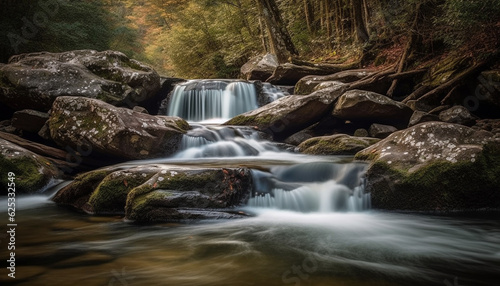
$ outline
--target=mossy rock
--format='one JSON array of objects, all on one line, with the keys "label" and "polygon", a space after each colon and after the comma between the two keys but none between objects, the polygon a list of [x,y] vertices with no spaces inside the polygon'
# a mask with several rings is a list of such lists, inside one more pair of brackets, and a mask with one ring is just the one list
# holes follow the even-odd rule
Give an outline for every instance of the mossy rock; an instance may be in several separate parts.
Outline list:
[{"label": "mossy rock", "polygon": [[336,135],[316,137],[307,140],[302,143],[298,147],[300,152],[307,154],[318,155],[354,155],[358,152],[379,141],[379,139],[366,137],[355,137],[344,134],[336,134]]},{"label": "mossy rock", "polygon": [[455,163],[441,160],[429,163],[414,172],[405,171],[394,167],[384,162],[375,162],[369,169],[367,175],[369,183],[367,189],[371,192],[372,206],[379,209],[421,211],[442,211],[475,210],[489,208],[500,209],[500,151],[485,147],[484,151],[480,154],[475,162],[466,161]]},{"label": "mossy rock", "polygon": [[272,135],[275,140],[283,140],[295,133],[316,123],[330,112],[335,101],[345,92],[345,87],[339,86],[332,87],[319,90],[307,96],[293,95],[284,97],[259,108],[239,115],[224,123],[226,125],[237,125],[254,126],[262,131]]},{"label": "mossy rock", "polygon": [[465,126],[439,122],[429,122],[420,124],[402,131],[395,132],[385,139],[357,153],[355,158],[361,160],[368,160],[372,161],[366,175],[368,180],[367,191],[371,192],[372,206],[377,209],[419,211],[440,211],[473,210],[488,208],[500,208],[500,141],[496,140],[491,133],[484,131],[477,131]]},{"label": "mossy rock", "polygon": [[8,183],[10,183],[8,173],[13,173],[15,178],[14,182],[15,186],[16,194],[21,194],[42,192],[51,185],[61,172],[47,159],[5,140],[0,139],[0,170],[2,175],[0,182],[3,186],[1,195],[6,195]]},{"label": "mossy rock", "polygon": [[[110,167],[86,173],[80,175],[70,184],[58,192],[52,200],[61,205],[70,206],[90,214],[107,215],[123,215],[131,220],[152,222],[172,220],[203,218],[209,217],[206,213],[211,212],[215,209],[225,209],[240,204],[248,199],[252,185],[250,171],[246,169],[235,168],[231,169],[212,168],[196,169],[175,167],[164,165],[145,165],[127,168],[119,167]],[[220,216],[225,217],[222,211]],[[188,211],[184,209],[191,209],[194,211]]]},{"label": "mossy rock", "polygon": [[[169,169],[165,172],[157,173],[146,182],[129,193],[125,209],[127,219],[142,222],[177,221],[187,219],[196,219],[211,218],[209,212],[219,209],[226,209],[240,204],[246,201],[250,195],[252,183],[249,169],[223,169]],[[217,211],[218,215],[225,217],[226,215]]]}]

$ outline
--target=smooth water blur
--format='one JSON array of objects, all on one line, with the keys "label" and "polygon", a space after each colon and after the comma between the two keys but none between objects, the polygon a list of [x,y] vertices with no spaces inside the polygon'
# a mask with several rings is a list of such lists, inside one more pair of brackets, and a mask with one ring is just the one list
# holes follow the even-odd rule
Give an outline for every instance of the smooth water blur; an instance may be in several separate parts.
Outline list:
[{"label": "smooth water blur", "polygon": [[[482,213],[477,216],[440,216],[424,214],[387,213],[370,210],[370,197],[365,192],[363,175],[367,165],[348,158],[325,156],[310,156],[282,151],[279,145],[260,139],[255,130],[198,126],[186,134],[183,151],[173,157],[129,162],[119,165],[124,169],[138,165],[157,164],[191,167],[247,167],[251,169],[253,181],[252,197],[247,205],[239,206],[234,210],[248,214],[248,218],[235,220],[206,221],[190,224],[173,224],[137,225],[120,217],[102,217],[86,215],[55,206],[48,198],[62,184],[45,194],[16,197],[16,280],[9,278],[5,266],[0,272],[0,285],[182,285],[189,286],[208,285],[328,285],[348,286],[363,285],[498,285],[500,280],[500,212]],[[7,249],[9,239],[3,223],[0,235],[0,258],[6,261],[9,256]],[[7,201],[5,197],[0,199],[0,211],[3,221],[7,223]]]},{"label": "smooth water blur", "polygon": [[257,108],[257,97],[255,88],[252,83],[241,81],[228,82],[219,80],[190,80],[190,81],[176,85],[171,97],[167,115],[181,117],[189,121],[197,122],[211,120],[217,122],[227,120],[237,115]]},{"label": "smooth water blur", "polygon": [[[497,285],[500,278],[500,226],[498,214],[489,214],[488,218],[442,217],[426,215],[374,212],[326,213],[304,213],[280,210],[244,207],[240,210],[255,215],[245,220],[217,221],[186,225],[166,224],[139,226],[116,217],[95,217],[71,212],[57,207],[47,200],[20,198],[17,216],[17,285]],[[13,285],[14,280],[5,278],[7,269],[3,268],[0,279],[2,285]],[[5,257],[6,242],[2,238],[0,254]],[[5,213],[5,200],[1,200],[1,212]]]}]

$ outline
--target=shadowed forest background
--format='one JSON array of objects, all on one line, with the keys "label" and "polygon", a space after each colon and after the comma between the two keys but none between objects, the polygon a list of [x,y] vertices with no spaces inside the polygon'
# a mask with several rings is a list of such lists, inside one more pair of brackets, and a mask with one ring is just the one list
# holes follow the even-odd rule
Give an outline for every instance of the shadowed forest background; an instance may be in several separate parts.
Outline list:
[{"label": "shadowed forest background", "polygon": [[261,5],[271,2],[277,5],[279,16],[277,26],[290,36],[293,45],[288,49],[292,58],[313,62],[340,63],[353,63],[358,66],[381,66],[402,61],[402,69],[416,67],[432,59],[451,52],[476,57],[485,57],[495,52],[498,46],[500,26],[500,1],[494,0],[300,0],[168,0],[134,1],[126,0],[80,1],[58,0],[23,1],[3,0],[0,4],[0,26],[2,38],[0,45],[0,62],[6,62],[13,54],[41,51],[58,52],[77,49],[116,50],[123,52],[129,56],[148,63],[165,75],[190,78],[233,78],[238,76],[240,67],[251,57],[271,50],[269,31],[273,29],[263,17]]}]

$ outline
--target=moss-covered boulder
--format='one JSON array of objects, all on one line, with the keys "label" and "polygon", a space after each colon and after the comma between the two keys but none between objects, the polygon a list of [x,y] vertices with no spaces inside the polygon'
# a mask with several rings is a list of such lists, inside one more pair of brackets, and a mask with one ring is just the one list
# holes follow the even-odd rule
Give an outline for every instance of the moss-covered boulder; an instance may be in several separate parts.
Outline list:
[{"label": "moss-covered boulder", "polygon": [[351,90],[344,93],[338,100],[333,111],[333,116],[346,120],[360,123],[364,123],[369,126],[374,123],[386,124],[401,128],[406,128],[413,113],[413,110],[404,104],[395,101],[383,95],[373,92],[361,90]]},{"label": "moss-covered boulder", "polygon": [[246,201],[251,194],[252,184],[250,170],[243,168],[214,168],[196,169],[175,167],[164,165],[144,165],[129,168],[109,167],[80,175],[70,184],[61,190],[51,199],[58,204],[68,206],[93,214],[105,214],[124,215],[128,219],[136,221],[153,222],[174,221],[190,219],[223,218],[239,217],[239,215],[231,213],[231,207],[239,205]]},{"label": "moss-covered boulder", "polygon": [[8,190],[7,187],[10,182],[8,174],[13,173],[16,194],[25,194],[29,193],[42,192],[52,185],[59,176],[59,170],[47,159],[21,147],[3,139],[0,139],[0,172],[2,176],[0,180],[2,187],[0,195],[6,195]]},{"label": "moss-covered boulder", "polygon": [[315,137],[302,142],[298,147],[299,151],[306,154],[319,155],[353,155],[362,150],[373,144],[377,143],[380,139],[365,137],[357,137],[351,136],[344,134],[334,134],[336,135]]},{"label": "moss-covered boulder", "polygon": [[437,211],[468,210],[486,208],[500,208],[500,141],[494,139],[491,133],[483,130],[478,131],[465,126],[440,122],[428,122],[394,133],[385,139],[363,150],[356,154],[356,159],[372,161],[367,174],[368,183],[367,191],[371,192],[372,206],[378,209],[422,211]]},{"label": "moss-covered boulder", "polygon": [[345,88],[341,86],[337,86],[320,90],[306,96],[294,95],[284,97],[257,109],[239,115],[226,122],[225,125],[238,125],[255,126],[261,130],[273,136],[275,140],[283,140],[289,136],[317,122],[331,111],[333,104],[344,92]]},{"label": "moss-covered boulder", "polygon": [[131,107],[152,97],[160,90],[160,77],[153,69],[138,61],[129,58],[122,53],[114,51],[107,51],[99,52],[92,50],[80,50],[60,53],[51,53],[45,52],[25,54],[12,57],[8,64],[0,66],[0,102],[13,110],[31,109],[45,112],[50,109],[55,99],[60,96],[79,96],[99,99],[117,105],[125,105]]},{"label": "moss-covered boulder", "polygon": [[125,159],[144,159],[173,154],[178,148],[183,135],[189,127],[188,123],[179,117],[155,116],[137,112],[129,109],[116,107],[99,100],[80,97],[58,97],[54,103],[48,123],[51,137],[55,142],[64,147],[69,146],[75,150],[85,149],[92,154],[102,154]]}]

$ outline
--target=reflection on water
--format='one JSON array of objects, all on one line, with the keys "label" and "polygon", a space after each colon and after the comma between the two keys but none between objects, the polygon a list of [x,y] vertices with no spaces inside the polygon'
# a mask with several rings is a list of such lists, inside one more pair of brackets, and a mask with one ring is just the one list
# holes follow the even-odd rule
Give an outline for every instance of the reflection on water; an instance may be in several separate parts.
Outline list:
[{"label": "reflection on water", "polygon": [[[358,213],[305,213],[257,208],[245,208],[241,210],[254,214],[251,218],[233,221],[219,221],[185,225],[168,224],[141,226],[126,222],[118,217],[95,217],[69,212],[37,197],[28,197],[19,199],[16,258],[16,285],[496,285],[500,278],[500,225],[497,214],[490,214],[490,219],[481,219],[378,212],[373,211]],[[3,285],[13,285],[4,267],[0,280]],[[1,240],[2,257],[6,257],[6,240]]]}]

